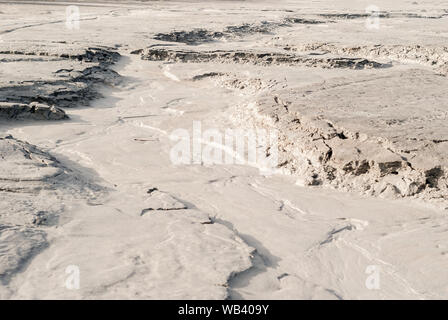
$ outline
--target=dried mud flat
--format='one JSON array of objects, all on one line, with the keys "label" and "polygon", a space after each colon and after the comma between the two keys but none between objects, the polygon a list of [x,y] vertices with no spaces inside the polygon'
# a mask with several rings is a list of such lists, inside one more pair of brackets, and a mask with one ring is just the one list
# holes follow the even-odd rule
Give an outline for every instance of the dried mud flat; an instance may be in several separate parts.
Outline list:
[{"label": "dried mud flat", "polygon": [[[94,3],[84,1],[77,4],[80,14],[79,29],[66,27],[66,3],[0,3],[0,283],[1,299],[91,298],[170,299],[243,299],[247,298],[298,299],[439,299],[448,297],[448,231],[446,222],[448,203],[448,54],[446,25],[448,8],[437,2],[399,3],[378,2],[378,29],[369,27],[368,3],[349,1],[331,7],[325,2],[216,2],[211,10],[209,2],[110,2]],[[236,165],[175,165],[170,161],[171,133],[180,128],[191,128],[193,121],[201,121],[203,128],[251,128],[275,130],[279,133],[279,164],[274,175],[264,176],[255,167]],[[74,266],[80,273],[80,287],[71,288],[66,279]],[[374,290],[367,285],[370,270],[377,270],[381,280]]]}]

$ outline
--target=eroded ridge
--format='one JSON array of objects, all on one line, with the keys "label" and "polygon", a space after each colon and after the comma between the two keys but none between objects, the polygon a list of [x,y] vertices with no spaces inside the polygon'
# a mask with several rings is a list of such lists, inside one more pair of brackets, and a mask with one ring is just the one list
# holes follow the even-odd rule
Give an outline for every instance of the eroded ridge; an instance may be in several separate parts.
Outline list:
[{"label": "eroded ridge", "polygon": [[260,65],[278,65],[333,68],[361,69],[372,68],[385,68],[390,67],[390,65],[362,58],[352,58],[332,56],[321,56],[317,57],[304,54],[303,55],[291,54],[279,52],[236,51],[224,51],[220,50],[206,51],[194,51],[185,49],[175,49],[168,47],[151,47],[135,52],[141,54],[141,58],[145,60],[156,61],[179,62],[208,63],[212,62],[219,63],[234,63]]},{"label": "eroded ridge", "polygon": [[[119,58],[119,54],[108,48],[89,47],[85,49],[68,46],[28,46],[14,43],[0,50],[0,57],[7,73],[11,76],[0,84],[0,117],[11,119],[57,120],[69,118],[61,108],[74,107],[80,105],[88,105],[91,100],[101,97],[98,85],[118,85],[121,76],[110,68]],[[33,72],[27,66],[26,61],[33,63]]]},{"label": "eroded ridge", "polygon": [[257,34],[270,34],[280,27],[290,27],[295,24],[317,24],[326,23],[326,21],[296,17],[288,17],[278,21],[263,21],[256,23],[246,23],[238,25],[233,25],[225,27],[222,31],[213,31],[199,28],[186,31],[174,31],[167,33],[158,33],[152,38],[160,41],[182,43],[189,45],[196,45],[198,44],[221,40],[229,40]]},{"label": "eroded ridge", "polygon": [[[448,139],[446,127],[448,112],[445,102],[448,98],[444,87],[448,84],[446,80],[428,71],[414,69],[406,72],[396,72],[388,76],[378,75],[371,77],[360,76],[350,81],[342,78],[300,88],[276,91],[265,95],[249,106],[244,106],[235,118],[242,123],[250,122],[258,126],[276,128],[280,133],[280,167],[303,178],[300,182],[307,185],[328,185],[346,190],[355,190],[371,195],[379,195],[389,197],[417,197],[446,204],[448,199]],[[413,93],[405,89],[417,80],[421,84]],[[353,95],[358,96],[356,100],[350,99]]]}]

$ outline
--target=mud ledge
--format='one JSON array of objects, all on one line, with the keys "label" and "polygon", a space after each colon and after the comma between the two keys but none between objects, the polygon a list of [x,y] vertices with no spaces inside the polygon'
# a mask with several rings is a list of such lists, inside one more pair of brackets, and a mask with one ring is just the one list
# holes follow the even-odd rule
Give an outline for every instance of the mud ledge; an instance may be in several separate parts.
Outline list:
[{"label": "mud ledge", "polygon": [[[48,47],[34,46],[26,46],[26,44],[14,43],[0,50],[0,57],[4,57],[5,68],[19,68],[25,70],[11,79],[3,79],[0,83],[0,117],[10,119],[57,120],[69,118],[61,108],[68,108],[83,105],[88,105],[91,100],[102,97],[99,91],[101,85],[117,85],[120,81],[120,75],[110,68],[121,56],[111,48],[89,47],[84,49],[65,45],[61,47],[49,45]],[[41,76],[39,78],[27,66],[30,62]]]},{"label": "mud ledge", "polygon": [[259,65],[265,66],[272,65],[302,66],[309,67],[358,69],[379,68],[387,68],[392,65],[378,62],[362,58],[349,58],[337,56],[313,57],[315,56],[292,54],[277,52],[237,51],[224,51],[220,50],[208,51],[196,51],[185,49],[174,49],[170,47],[150,47],[145,49],[134,51],[133,54],[140,54],[143,60],[155,61],[204,63],[216,62],[214,63],[235,63]]},{"label": "mud ledge", "polygon": [[[378,116],[378,109],[371,105],[372,118],[365,116],[354,118],[353,113],[366,101],[351,101],[353,109],[347,107],[348,103],[339,98],[347,90],[357,90],[345,82],[346,89],[341,81],[335,80],[325,85],[273,92],[264,95],[252,103],[238,107],[233,119],[239,125],[260,127],[278,130],[279,136],[279,168],[282,172],[298,176],[298,185],[323,185],[347,191],[353,191],[368,195],[390,198],[416,198],[430,201],[438,206],[448,207],[448,143],[444,123],[444,116],[434,114],[440,111],[437,106],[418,115],[412,109],[406,112],[414,113],[414,117],[408,117],[403,110],[409,105],[399,105],[389,114]],[[437,76],[428,72],[415,71],[407,73],[396,73],[396,78],[406,87],[405,83],[419,77],[427,79]],[[381,81],[384,87],[391,85],[390,81],[385,80],[380,77],[371,83],[381,91]],[[421,91],[412,94],[426,97],[427,93],[423,87]],[[357,89],[368,92],[369,86]],[[428,122],[427,126],[422,126],[423,121]],[[327,99],[334,95],[335,99]],[[445,98],[440,97],[442,103]]]}]

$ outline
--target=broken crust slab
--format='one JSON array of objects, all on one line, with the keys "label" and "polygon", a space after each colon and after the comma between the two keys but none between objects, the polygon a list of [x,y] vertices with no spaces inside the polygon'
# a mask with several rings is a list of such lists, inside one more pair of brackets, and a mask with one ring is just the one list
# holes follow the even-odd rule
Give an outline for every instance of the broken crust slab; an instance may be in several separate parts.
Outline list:
[{"label": "broken crust slab", "polygon": [[[106,47],[92,47],[88,46],[84,48],[73,44],[65,44],[32,45],[20,42],[8,43],[0,43],[0,59],[3,59],[2,66],[2,73],[6,74],[0,81],[0,98],[1,108],[0,117],[11,119],[28,119],[57,120],[66,118],[62,110],[56,108],[75,107],[81,105],[89,105],[91,100],[102,97],[99,89],[100,85],[107,85],[114,86],[119,84],[121,80],[120,75],[111,69],[112,65],[119,60],[120,56],[114,49]],[[28,67],[32,62],[33,68]]]},{"label": "broken crust slab", "polygon": [[45,120],[63,120],[69,118],[63,110],[59,108],[35,102],[28,104],[0,102],[0,118],[11,119],[22,119]]},{"label": "broken crust slab", "polygon": [[[26,268],[32,258],[48,246],[45,229],[41,225],[52,225],[63,210],[66,201],[83,198],[88,199],[98,196],[103,188],[89,182],[74,171],[65,166],[51,155],[35,146],[8,135],[0,137],[0,285],[7,285],[16,274]],[[4,291],[0,289],[0,299]]]},{"label": "broken crust slab", "polygon": [[2,165],[0,168],[0,185],[3,189],[7,189],[11,190],[17,188],[27,188],[37,183],[45,184],[50,180],[64,173],[64,169],[55,158],[40,150],[36,147],[25,142],[15,139],[11,135],[0,137],[0,153],[2,160]]},{"label": "broken crust slab", "polygon": [[446,78],[425,70],[412,70],[359,76],[348,79],[340,78],[304,87],[273,92],[260,98],[249,107],[245,106],[238,111],[237,121],[263,127],[273,128],[279,131],[279,166],[288,172],[299,176],[304,185],[327,185],[345,190],[353,190],[368,194],[389,197],[417,197],[446,204],[448,200],[448,131],[446,126],[448,114],[448,94],[445,89],[448,85]]},{"label": "broken crust slab", "polygon": [[142,216],[151,211],[162,211],[179,210],[188,209],[188,206],[184,203],[168,193],[160,191],[156,188],[148,190],[148,197],[145,201],[143,205],[148,206],[142,210],[140,215]]}]

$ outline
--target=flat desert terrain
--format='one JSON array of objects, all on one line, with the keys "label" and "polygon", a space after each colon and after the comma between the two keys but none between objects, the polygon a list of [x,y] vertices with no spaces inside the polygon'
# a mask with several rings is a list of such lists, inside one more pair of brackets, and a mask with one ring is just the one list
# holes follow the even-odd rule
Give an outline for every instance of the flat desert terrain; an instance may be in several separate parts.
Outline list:
[{"label": "flat desert terrain", "polygon": [[303,1],[0,1],[0,299],[448,299],[448,2],[435,0],[399,1],[373,0]]}]

